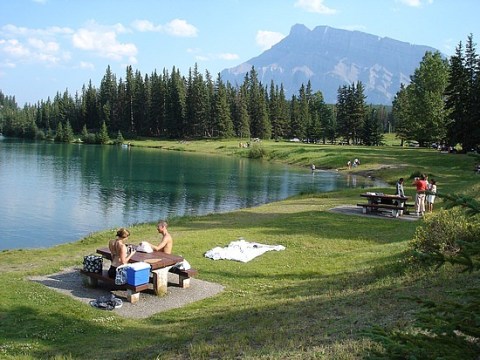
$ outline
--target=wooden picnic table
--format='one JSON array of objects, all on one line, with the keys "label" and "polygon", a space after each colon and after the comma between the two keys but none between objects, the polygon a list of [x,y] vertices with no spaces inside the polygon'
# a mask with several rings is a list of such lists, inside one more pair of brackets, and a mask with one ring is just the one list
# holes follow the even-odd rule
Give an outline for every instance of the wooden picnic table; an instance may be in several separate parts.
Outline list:
[{"label": "wooden picnic table", "polygon": [[394,217],[400,216],[400,211],[404,211],[407,205],[406,203],[409,198],[408,196],[403,196],[380,193],[367,192],[359,195],[362,197],[367,198],[367,203],[357,204],[357,206],[363,207],[363,213],[385,210],[391,211]]},{"label": "wooden picnic table", "polygon": [[[174,265],[184,260],[184,258],[180,256],[157,251],[150,253],[137,252],[130,258],[129,263],[146,262],[151,265],[152,281],[155,294],[162,296],[167,294],[168,273]],[[112,256],[108,247],[97,249],[97,253],[102,255],[105,258],[111,260]]]}]

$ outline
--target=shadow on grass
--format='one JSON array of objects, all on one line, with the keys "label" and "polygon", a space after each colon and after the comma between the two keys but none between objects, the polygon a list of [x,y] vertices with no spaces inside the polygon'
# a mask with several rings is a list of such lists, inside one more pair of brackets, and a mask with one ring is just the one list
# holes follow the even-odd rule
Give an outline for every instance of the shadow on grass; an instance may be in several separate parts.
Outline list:
[{"label": "shadow on grass", "polygon": [[[253,216],[251,212],[238,211],[233,214],[225,214],[215,215],[216,220],[212,220],[209,216],[203,217],[188,223],[182,223],[180,227],[190,230],[204,231],[211,228],[227,230],[238,232],[254,232],[259,230],[269,236],[281,235],[294,232],[298,237],[307,236],[322,238],[350,240],[365,239],[381,243],[404,241],[412,236],[419,222],[402,222],[392,218],[381,218],[354,216],[327,212],[323,210],[313,210],[293,213],[272,213],[264,214],[260,213]],[[396,226],[391,226],[394,221]]]},{"label": "shadow on grass", "polygon": [[[445,285],[451,289],[464,287],[466,282],[472,282],[472,278],[457,274],[413,281],[404,275],[397,265],[398,258],[393,256],[387,264],[359,273],[354,272],[326,275],[306,270],[303,274],[291,273],[270,276],[266,274],[223,272],[221,276],[233,276],[240,281],[253,281],[249,290],[230,289],[224,296],[231,296],[231,302],[208,299],[185,308],[155,315],[145,320],[124,322],[121,318],[105,313],[98,314],[98,310],[52,295],[52,301],[58,300],[57,304],[38,305],[34,299],[28,299],[29,306],[14,306],[1,312],[2,326],[1,337],[6,347],[16,347],[32,357],[71,356],[77,359],[100,358],[104,359],[173,358],[236,358],[248,356],[286,357],[290,355],[314,357],[322,352],[328,356],[339,343],[356,349],[347,358],[359,358],[369,352],[370,344],[355,348],[355,343],[367,341],[362,332],[376,326],[403,328],[411,323],[417,310],[416,304],[403,299],[410,296],[424,296],[438,299],[447,295],[443,291]],[[32,344],[29,349],[22,348],[22,344]]]}]

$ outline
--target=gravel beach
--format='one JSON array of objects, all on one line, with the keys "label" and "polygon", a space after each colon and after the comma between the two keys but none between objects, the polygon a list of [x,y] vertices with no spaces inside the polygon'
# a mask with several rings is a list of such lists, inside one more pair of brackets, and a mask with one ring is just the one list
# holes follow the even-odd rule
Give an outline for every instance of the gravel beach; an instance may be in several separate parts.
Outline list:
[{"label": "gravel beach", "polygon": [[[156,296],[152,290],[146,290],[140,294],[140,299],[136,304],[132,304],[126,301],[126,291],[122,290],[116,290],[106,284],[100,283],[98,288],[91,288],[84,286],[82,276],[79,271],[79,268],[68,268],[58,273],[44,276],[29,277],[30,280],[44,285],[54,290],[72,297],[77,300],[89,305],[90,301],[106,295],[113,294],[117,297],[123,300],[123,306],[110,311],[127,318],[147,318],[157,313],[168,310],[181,307],[187,304],[211,297],[223,291],[224,287],[221,285],[192,278],[189,288],[183,289],[178,286],[178,275],[173,274],[169,274],[168,292],[166,296],[160,297]],[[99,309],[98,312],[103,312],[108,311]]]}]

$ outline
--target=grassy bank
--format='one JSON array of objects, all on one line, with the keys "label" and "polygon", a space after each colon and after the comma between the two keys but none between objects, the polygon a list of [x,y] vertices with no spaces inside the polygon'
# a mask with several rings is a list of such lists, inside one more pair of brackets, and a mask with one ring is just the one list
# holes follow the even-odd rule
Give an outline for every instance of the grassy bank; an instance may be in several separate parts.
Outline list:
[{"label": "grassy bank", "polygon": [[[324,194],[305,194],[283,201],[224,214],[170,219],[170,228],[175,240],[175,252],[184,255],[199,272],[199,278],[224,285],[226,290],[215,297],[141,320],[124,319],[110,312],[102,312],[26,279],[30,275],[50,274],[71,266],[81,266],[83,256],[106,244],[114,235],[113,228],[93,234],[77,242],[47,249],[2,251],[0,257],[0,358],[14,359],[53,358],[92,359],[189,358],[193,359],[228,358],[299,359],[321,358],[332,359],[359,359],[380,346],[364,333],[375,326],[403,329],[411,325],[419,309],[417,303],[406,298],[417,296],[434,300],[455,299],[455,290],[480,285],[479,274],[462,274],[449,266],[431,274],[404,268],[402,254],[419,223],[351,216],[328,212],[330,208],[344,204],[357,204],[360,188]],[[376,148],[261,142],[264,159],[306,167],[313,163],[318,167],[343,171],[348,160],[361,159],[361,166],[350,171],[382,178],[392,184],[400,176],[407,178],[424,171],[438,180],[439,191],[479,194],[479,176],[472,171],[479,158],[471,155],[443,154],[427,149],[405,149],[395,145]],[[202,256],[209,249],[227,244],[238,237],[269,244],[283,244],[286,251],[268,253],[248,263],[208,260]],[[251,149],[238,148],[238,141],[156,142],[144,140],[132,142],[133,146],[148,146],[166,149],[249,157]],[[132,242],[148,239],[154,241],[157,237],[153,223],[132,226]],[[407,186],[407,195],[413,195],[413,186]],[[392,192],[391,188],[378,190]]]}]

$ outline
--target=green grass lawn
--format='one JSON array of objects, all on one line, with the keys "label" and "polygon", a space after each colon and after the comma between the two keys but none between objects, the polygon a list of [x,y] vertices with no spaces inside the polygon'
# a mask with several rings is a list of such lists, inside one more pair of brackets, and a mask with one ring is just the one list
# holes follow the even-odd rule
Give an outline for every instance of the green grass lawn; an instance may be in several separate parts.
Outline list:
[{"label": "green grass lawn", "polygon": [[[170,229],[175,241],[174,252],[183,255],[199,272],[199,279],[223,284],[226,290],[217,296],[140,320],[125,319],[111,312],[102,312],[25,278],[31,275],[51,274],[69,266],[81,266],[83,256],[106,244],[114,235],[114,228],[93,234],[76,242],[46,249],[1,251],[0,259],[0,358],[11,359],[53,358],[58,359],[230,359],[246,358],[267,359],[360,359],[381,346],[364,333],[376,326],[391,329],[403,329],[411,327],[420,305],[408,298],[418,296],[436,301],[455,299],[455,291],[480,285],[479,274],[466,274],[448,266],[437,271],[428,272],[410,269],[405,266],[403,253],[421,220],[414,222],[351,216],[328,212],[334,206],[358,203],[360,188],[324,194],[303,194],[283,201],[224,214],[169,219]],[[436,178],[440,192],[461,192],[478,196],[480,177],[472,171],[479,158],[472,155],[442,154],[430,149],[402,148],[394,144],[379,148],[261,142],[268,160],[285,162],[297,166],[308,166],[314,162],[318,168],[345,170],[347,160],[359,157],[361,166],[351,171],[382,178],[393,185],[400,175],[408,179],[416,173],[425,172]],[[209,260],[202,255],[212,247],[225,245],[239,237],[263,243],[285,245],[285,251],[267,253],[248,263]],[[247,156],[249,149],[240,149],[237,141],[158,142],[143,140],[131,142],[135,146],[149,146],[172,150]],[[154,223],[131,226],[131,242],[157,239]],[[413,187],[407,182],[407,194],[413,195]],[[378,190],[392,192],[392,188]]]}]

